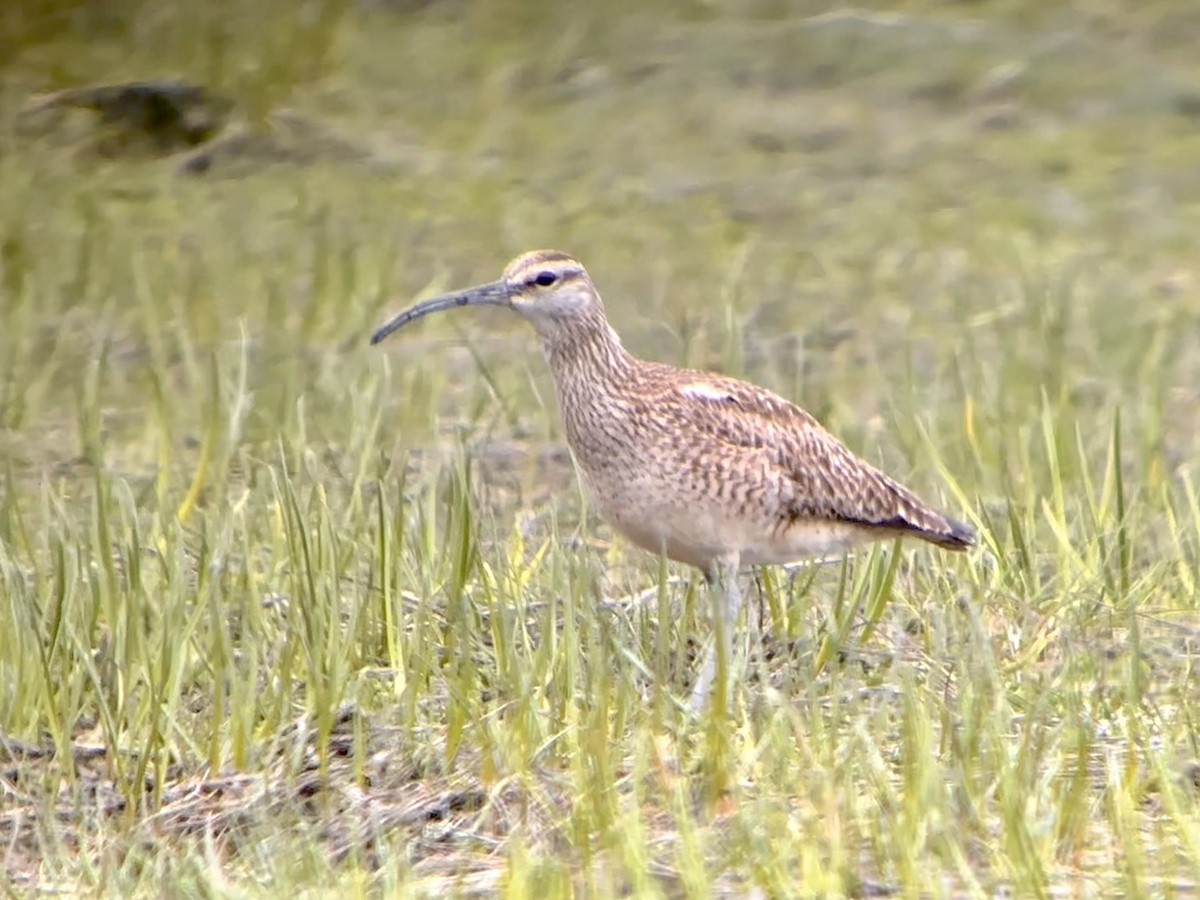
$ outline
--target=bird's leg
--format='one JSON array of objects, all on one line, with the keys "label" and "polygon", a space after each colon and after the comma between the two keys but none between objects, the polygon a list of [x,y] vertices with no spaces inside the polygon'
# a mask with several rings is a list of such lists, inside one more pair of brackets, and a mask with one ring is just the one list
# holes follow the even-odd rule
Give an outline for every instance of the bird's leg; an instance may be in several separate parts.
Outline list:
[{"label": "bird's leg", "polygon": [[710,696],[715,678],[719,679],[721,697],[728,701],[733,661],[733,635],[742,602],[737,576],[739,565],[739,556],[735,553],[715,561],[707,579],[714,609],[713,623],[715,636],[707,652],[692,694],[692,710],[698,712],[705,706]]}]

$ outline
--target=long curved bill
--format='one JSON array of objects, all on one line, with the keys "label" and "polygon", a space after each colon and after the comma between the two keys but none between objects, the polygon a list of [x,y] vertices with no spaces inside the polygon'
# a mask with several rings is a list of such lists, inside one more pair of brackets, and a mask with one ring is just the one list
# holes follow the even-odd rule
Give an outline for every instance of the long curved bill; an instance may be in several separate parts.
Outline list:
[{"label": "long curved bill", "polygon": [[457,292],[436,297],[421,302],[400,313],[377,330],[369,340],[372,345],[379,343],[394,332],[413,322],[430,314],[448,309],[469,306],[493,305],[511,307],[510,289],[505,281],[497,281],[491,283],[479,285]]}]

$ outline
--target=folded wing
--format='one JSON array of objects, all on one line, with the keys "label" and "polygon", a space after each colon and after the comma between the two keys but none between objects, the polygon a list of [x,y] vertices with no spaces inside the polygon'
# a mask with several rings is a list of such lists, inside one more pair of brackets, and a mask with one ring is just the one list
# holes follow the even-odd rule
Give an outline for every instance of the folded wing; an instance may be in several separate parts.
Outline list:
[{"label": "folded wing", "polygon": [[973,529],[927,506],[915,494],[857,456],[823,428],[809,413],[778,395],[740,380],[696,372],[682,372],[664,367],[662,393],[674,393],[671,404],[655,404],[656,409],[671,408],[684,417],[689,431],[698,431],[733,451],[739,449],[766,455],[781,476],[782,511],[790,522],[823,521],[851,524],[918,537],[948,549],[963,550],[974,542]]}]

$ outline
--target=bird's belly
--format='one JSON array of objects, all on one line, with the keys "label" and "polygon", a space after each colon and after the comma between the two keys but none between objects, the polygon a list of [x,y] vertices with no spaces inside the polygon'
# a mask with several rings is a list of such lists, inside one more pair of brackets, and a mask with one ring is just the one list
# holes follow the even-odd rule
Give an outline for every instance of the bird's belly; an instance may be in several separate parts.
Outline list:
[{"label": "bird's belly", "polygon": [[653,554],[663,554],[673,560],[708,571],[714,559],[720,557],[726,549],[718,538],[716,529],[708,527],[703,517],[694,516],[686,520],[671,516],[642,516],[629,509],[603,511],[605,518],[616,530],[637,546]]},{"label": "bird's belly", "polygon": [[849,523],[826,521],[794,522],[782,528],[772,539],[756,543],[751,541],[741,552],[741,562],[746,565],[759,565],[782,564],[804,560],[839,556],[859,545],[882,537],[880,533]]},{"label": "bird's belly", "polygon": [[634,544],[654,554],[664,554],[670,559],[708,571],[714,561],[737,553],[740,565],[770,565],[838,555],[877,536],[858,526],[833,522],[799,522],[787,525],[750,516],[731,515],[726,509],[709,507],[663,508],[649,514],[635,504],[601,503],[600,511],[608,522]]}]

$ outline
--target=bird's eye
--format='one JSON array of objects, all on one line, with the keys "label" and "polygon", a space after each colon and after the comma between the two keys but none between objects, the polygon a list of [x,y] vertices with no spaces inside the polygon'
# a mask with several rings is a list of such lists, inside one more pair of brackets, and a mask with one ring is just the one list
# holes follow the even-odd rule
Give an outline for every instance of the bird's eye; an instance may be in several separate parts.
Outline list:
[{"label": "bird's eye", "polygon": [[558,279],[557,273],[549,271],[543,271],[536,276],[531,283],[541,286],[549,286],[555,283]]}]

